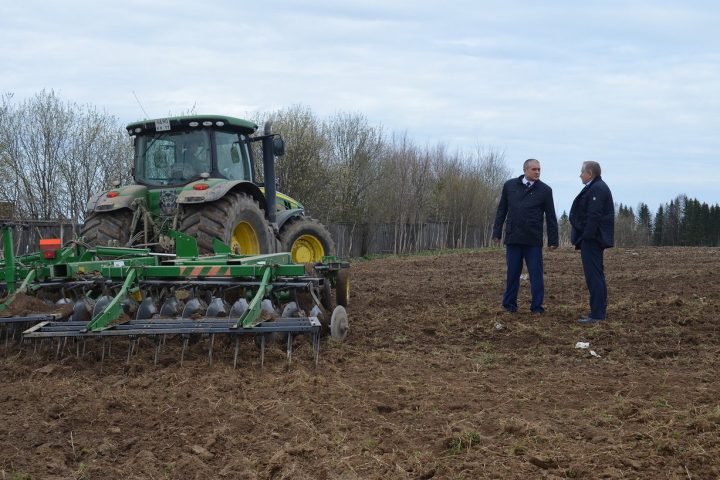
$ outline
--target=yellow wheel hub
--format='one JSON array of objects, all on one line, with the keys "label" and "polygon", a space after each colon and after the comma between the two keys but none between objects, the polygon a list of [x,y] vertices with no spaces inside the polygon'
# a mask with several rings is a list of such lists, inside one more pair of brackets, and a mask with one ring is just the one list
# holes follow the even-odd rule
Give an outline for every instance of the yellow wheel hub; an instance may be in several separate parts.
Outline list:
[{"label": "yellow wheel hub", "polygon": [[248,222],[241,222],[234,228],[231,240],[231,251],[236,254],[251,255],[259,254],[260,252],[258,237],[253,227]]},{"label": "yellow wheel hub", "polygon": [[322,259],[325,255],[325,251],[319,239],[311,235],[302,235],[293,242],[291,249],[292,260],[296,263],[310,263],[322,261]]}]

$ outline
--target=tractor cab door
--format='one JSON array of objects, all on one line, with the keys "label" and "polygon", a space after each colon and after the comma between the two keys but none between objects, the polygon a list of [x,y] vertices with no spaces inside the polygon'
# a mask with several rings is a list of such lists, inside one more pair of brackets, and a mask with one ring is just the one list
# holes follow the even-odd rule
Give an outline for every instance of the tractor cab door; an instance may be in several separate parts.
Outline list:
[{"label": "tractor cab door", "polygon": [[241,134],[219,131],[215,131],[215,137],[217,160],[217,168],[219,175],[229,180],[235,180],[252,181],[252,170],[247,137]]}]

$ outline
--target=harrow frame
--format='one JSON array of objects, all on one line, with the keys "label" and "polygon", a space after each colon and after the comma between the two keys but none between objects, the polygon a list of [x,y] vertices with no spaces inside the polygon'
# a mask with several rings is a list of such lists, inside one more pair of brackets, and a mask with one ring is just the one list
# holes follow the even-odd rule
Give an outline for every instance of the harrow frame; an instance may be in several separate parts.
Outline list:
[{"label": "harrow frame", "polygon": [[[209,335],[213,343],[215,335],[225,335],[235,339],[237,360],[237,345],[241,335],[259,336],[264,359],[265,338],[271,334],[286,334],[288,339],[288,361],[291,357],[293,334],[310,334],[316,363],[323,326],[317,315],[275,318],[270,322],[262,309],[263,299],[272,298],[279,304],[281,298],[288,303],[296,292],[308,292],[318,308],[325,303],[319,297],[327,296],[340,271],[349,267],[349,263],[339,261],[334,257],[325,257],[323,262],[313,265],[313,275],[306,273],[306,265],[292,263],[290,253],[281,253],[247,256],[232,254],[227,246],[217,241],[215,255],[199,256],[195,239],[178,232],[170,232],[176,243],[176,254],[156,254],[145,248],[103,247],[89,247],[81,241],[72,241],[67,246],[15,258],[13,253],[12,230],[16,225],[7,223],[0,226],[4,248],[4,261],[0,262],[0,283],[7,291],[7,296],[0,300],[0,315],[11,309],[19,293],[28,295],[51,292],[64,298],[67,292],[74,292],[76,298],[89,298],[94,304],[94,311],[89,321],[75,319],[75,314],[44,313],[0,317],[0,326],[19,324],[32,325],[21,334],[23,339],[75,339],[127,337],[133,342],[139,337],[163,337],[178,335],[186,339],[193,335]],[[191,316],[169,317],[131,318],[126,305],[143,301],[148,293],[170,288],[190,291],[200,288],[206,293],[220,291],[220,298],[225,301],[224,292],[237,289],[246,298],[247,306],[240,315],[195,318]]]}]

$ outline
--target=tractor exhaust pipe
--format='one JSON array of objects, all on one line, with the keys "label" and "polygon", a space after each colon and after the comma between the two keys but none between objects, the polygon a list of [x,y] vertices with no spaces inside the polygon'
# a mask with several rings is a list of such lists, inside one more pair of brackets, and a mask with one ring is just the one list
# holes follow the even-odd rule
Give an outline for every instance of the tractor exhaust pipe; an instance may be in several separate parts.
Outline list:
[{"label": "tractor exhaust pipe", "polygon": [[280,136],[272,134],[272,121],[267,121],[264,126],[264,132],[262,140],[263,161],[264,173],[263,171],[265,195],[267,208],[267,215],[268,221],[273,225],[276,221],[276,183],[275,156],[282,156],[284,153],[284,142]]}]

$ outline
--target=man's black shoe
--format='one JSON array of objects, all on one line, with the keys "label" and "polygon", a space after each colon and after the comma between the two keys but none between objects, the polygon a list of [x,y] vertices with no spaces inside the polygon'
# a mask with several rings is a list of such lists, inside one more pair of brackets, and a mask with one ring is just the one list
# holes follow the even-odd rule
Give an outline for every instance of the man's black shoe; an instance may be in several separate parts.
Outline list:
[{"label": "man's black shoe", "polygon": [[583,317],[579,319],[578,318],[577,323],[585,325],[592,324],[602,321],[604,319],[598,319],[590,317]]}]

